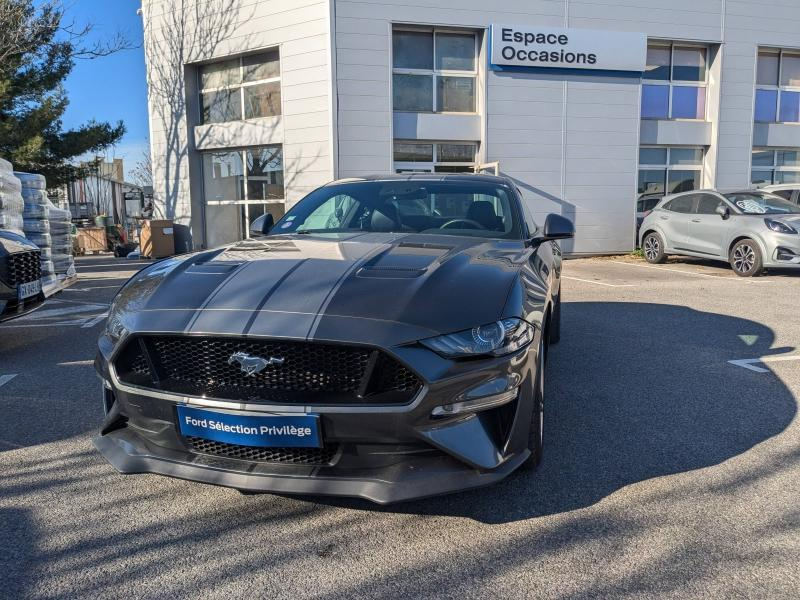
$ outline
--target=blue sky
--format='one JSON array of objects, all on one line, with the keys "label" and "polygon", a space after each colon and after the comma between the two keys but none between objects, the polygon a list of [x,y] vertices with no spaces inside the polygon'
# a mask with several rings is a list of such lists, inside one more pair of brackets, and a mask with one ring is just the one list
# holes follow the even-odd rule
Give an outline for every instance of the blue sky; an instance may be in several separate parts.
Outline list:
[{"label": "blue sky", "polygon": [[140,5],[140,0],[72,0],[67,2],[68,16],[79,24],[92,23],[94,28],[91,34],[92,38],[111,37],[118,31],[139,44],[139,48],[92,60],[78,60],[75,67],[65,83],[70,103],[63,119],[64,129],[77,127],[91,119],[112,122],[122,120],[128,129],[125,138],[114,148],[107,149],[107,158],[120,157],[125,160],[125,170],[129,173],[148,146],[147,94],[142,36],[142,20],[136,13]]}]

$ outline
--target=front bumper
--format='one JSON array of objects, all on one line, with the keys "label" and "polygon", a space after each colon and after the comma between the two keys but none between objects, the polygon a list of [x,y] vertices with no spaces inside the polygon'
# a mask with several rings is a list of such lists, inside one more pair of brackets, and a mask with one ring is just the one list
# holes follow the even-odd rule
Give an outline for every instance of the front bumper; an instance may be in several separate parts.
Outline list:
[{"label": "front bumper", "polygon": [[45,295],[41,292],[37,295],[26,299],[22,301],[18,301],[16,288],[11,288],[0,282],[0,323],[13,319],[24,316],[40,308],[45,301]]},{"label": "front bumper", "polygon": [[800,268],[800,240],[796,234],[791,235],[774,233],[766,238],[763,243],[765,250],[763,265],[766,267],[779,268]]},{"label": "front bumper", "polygon": [[[108,413],[100,435],[94,439],[95,446],[120,473],[153,473],[251,491],[360,497],[379,503],[390,503],[490,485],[509,475],[529,456],[528,435],[531,421],[536,342],[510,357],[474,361],[468,365],[447,361],[426,350],[415,349],[397,357],[413,367],[417,360],[425,361],[425,387],[410,404],[385,406],[291,406],[245,404],[156,394],[126,387],[117,380],[108,360],[113,351],[108,340],[102,337],[96,367],[105,384],[104,401]],[[253,461],[196,452],[180,433],[176,417],[178,405],[251,414],[319,413],[325,446],[338,447],[335,459],[325,466]],[[451,402],[460,392],[511,374],[521,384],[515,400],[483,411],[441,418],[431,417],[432,408]]]},{"label": "front bumper", "polygon": [[300,468],[268,463],[258,463],[163,449],[151,450],[142,437],[127,428],[93,439],[95,446],[118,471],[125,474],[151,473],[242,490],[275,493],[360,497],[381,504],[385,504],[438,495],[494,484],[509,475],[527,458],[527,451],[514,456],[492,471],[483,471],[470,468],[444,455],[432,457],[409,457],[393,465],[353,470],[349,473],[318,467]]}]

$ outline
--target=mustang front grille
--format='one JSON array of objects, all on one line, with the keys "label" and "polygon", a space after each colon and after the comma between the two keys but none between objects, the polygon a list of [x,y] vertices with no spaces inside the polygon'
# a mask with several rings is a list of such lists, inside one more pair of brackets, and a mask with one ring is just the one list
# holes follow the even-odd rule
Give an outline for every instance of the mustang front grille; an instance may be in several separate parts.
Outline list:
[{"label": "mustang front grille", "polygon": [[354,346],[275,340],[186,336],[139,336],[128,340],[115,362],[116,373],[122,382],[133,386],[184,395],[237,401],[303,404],[401,404],[410,402],[422,385],[418,376],[396,360],[379,350]]},{"label": "mustang front grille", "polygon": [[244,446],[219,442],[192,436],[184,438],[193,452],[221,457],[238,459],[250,461],[304,465],[330,465],[335,458],[338,446],[334,445],[321,448],[276,448]]},{"label": "mustang front grille", "polygon": [[5,273],[2,278],[12,287],[21,284],[35,281],[41,278],[40,252],[36,250],[14,253],[7,256]]}]

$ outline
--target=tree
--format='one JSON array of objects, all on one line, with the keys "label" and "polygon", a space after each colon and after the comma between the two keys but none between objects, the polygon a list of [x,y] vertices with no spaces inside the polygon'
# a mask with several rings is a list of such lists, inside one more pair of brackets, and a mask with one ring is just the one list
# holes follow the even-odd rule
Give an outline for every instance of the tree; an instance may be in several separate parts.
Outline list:
[{"label": "tree", "polygon": [[134,183],[141,187],[151,187],[153,184],[153,173],[151,156],[149,148],[141,152],[141,156],[131,171],[131,175]]},{"label": "tree", "polygon": [[73,68],[76,60],[98,58],[132,46],[119,34],[110,40],[88,43],[91,25],[78,26],[66,18],[64,0],[0,0],[0,155],[9,160],[20,170],[40,173],[46,176],[50,185],[56,185],[85,175],[85,168],[70,165],[70,160],[88,152],[96,153],[118,142],[126,132],[122,121],[114,124],[91,121],[74,130],[63,130],[61,120],[69,102],[62,84]]}]

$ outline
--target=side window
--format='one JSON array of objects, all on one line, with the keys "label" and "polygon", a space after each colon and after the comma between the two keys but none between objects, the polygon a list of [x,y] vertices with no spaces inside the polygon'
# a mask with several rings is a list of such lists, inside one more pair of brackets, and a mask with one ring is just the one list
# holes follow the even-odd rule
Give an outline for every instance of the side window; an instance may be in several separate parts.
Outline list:
[{"label": "side window", "polygon": [[715,196],[708,194],[704,194],[699,196],[696,213],[704,215],[710,215],[715,214],[718,206],[724,202]]},{"label": "side window", "polygon": [[694,195],[685,195],[676,198],[667,203],[663,208],[672,212],[684,214],[688,214],[692,212],[694,201]]},{"label": "side window", "polygon": [[792,196],[794,192],[793,190],[778,190],[771,192],[787,200],[792,200]]}]

